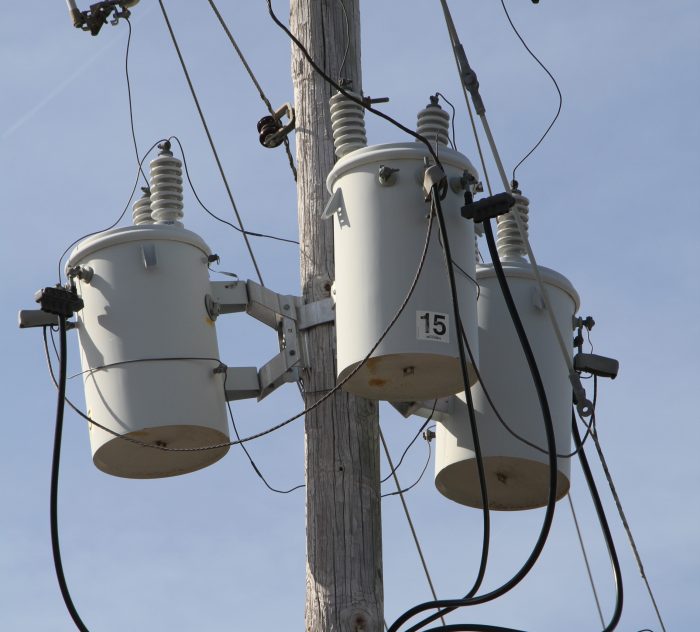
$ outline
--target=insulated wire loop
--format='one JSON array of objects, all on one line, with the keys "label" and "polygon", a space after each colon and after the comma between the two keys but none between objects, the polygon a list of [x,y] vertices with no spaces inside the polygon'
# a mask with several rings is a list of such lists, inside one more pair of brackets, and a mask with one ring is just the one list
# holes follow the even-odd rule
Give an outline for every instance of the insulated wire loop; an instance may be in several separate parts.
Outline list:
[{"label": "insulated wire loop", "polygon": [[[418,485],[422,479],[430,463],[432,453],[430,441],[426,441],[428,449],[428,454],[426,462],[421,472],[415,482],[408,486],[402,489],[398,489],[397,491],[393,492],[388,492],[381,495],[382,498],[397,495],[401,495],[409,491]],[[392,475],[396,473],[393,471]]]},{"label": "insulated wire loop", "polygon": [[[364,366],[395,324],[405,309],[417,285],[425,263],[432,233],[433,219],[433,213],[428,213],[426,236],[416,272],[404,299],[391,320],[387,325],[377,341],[358,365],[344,378],[322,396],[313,404],[300,412],[270,428],[242,439],[205,446],[186,448],[174,448],[143,442],[118,433],[94,420],[65,398],[70,407],[80,416],[97,427],[120,439],[142,446],[167,452],[192,452],[219,449],[225,447],[242,444],[259,438],[278,430],[303,416],[320,405],[331,397]],[[55,385],[58,386],[54,375],[48,348],[46,331],[44,327],[44,345],[50,374]]]},{"label": "insulated wire loop", "polygon": [[299,245],[298,241],[268,234],[255,232],[242,229],[230,222],[220,217],[214,213],[203,203],[196,190],[191,179],[185,155],[184,149],[180,140],[177,136],[172,136],[167,140],[176,140],[181,154],[186,177],[191,190],[195,198],[202,209],[214,219],[228,226],[238,232],[243,233],[249,236],[265,238],[282,242]]},{"label": "insulated wire loop", "polygon": [[530,571],[539,557],[547,540],[553,519],[556,500],[557,465],[554,429],[543,383],[530,345],[509,288],[498,254],[490,221],[486,220],[484,224],[485,235],[503,297],[514,325],[531,373],[544,420],[548,451],[549,479],[548,499],[540,533],[530,555],[518,571],[505,583],[498,588],[482,595],[448,600],[438,600],[414,606],[398,618],[390,628],[388,632],[397,632],[401,626],[416,615],[433,608],[446,608],[427,617],[412,627],[406,632],[415,632],[448,611],[465,606],[479,605],[500,597],[516,586]]},{"label": "insulated wire loop", "polygon": [[137,141],[136,138],[133,112],[133,108],[129,68],[129,60],[130,46],[132,34],[132,26],[128,17],[123,17],[128,27],[128,34],[125,58],[125,74],[127,90],[129,109],[130,127],[136,160],[139,168],[139,171],[143,178],[146,186],[148,186],[148,179],[143,170],[141,162],[139,158]]},{"label": "insulated wire loop", "polygon": [[616,628],[621,617],[623,604],[623,588],[621,571],[613,539],[602,504],[581,440],[575,420],[572,418],[572,433],[576,447],[581,448],[578,453],[579,460],[593,501],[612,566],[613,576],[616,589],[616,597],[614,611],[608,624],[604,627],[603,632],[610,632]]},{"label": "insulated wire loop", "polygon": [[164,19],[175,49],[205,132],[216,163],[239,226],[256,274],[261,285],[265,285],[254,253],[243,225],[242,220],[233,196],[213,139],[188,71],[166,10],[164,5],[163,0],[158,0]]},{"label": "insulated wire loop", "polygon": [[387,476],[380,480],[380,484],[386,482],[402,464],[403,460],[411,447],[431,421],[433,417],[437,404],[437,398],[434,402],[432,409],[429,416],[414,436],[403,452],[396,466],[392,468],[390,472]]},{"label": "insulated wire loop", "polygon": [[[511,427],[504,419],[497,408],[489,392],[478,368],[476,360],[472,351],[464,330],[462,326],[461,331],[461,335],[470,358],[477,379],[491,408],[499,422],[509,434],[522,443],[544,454],[548,454],[548,450],[539,446],[525,438],[515,431]],[[581,417],[581,421],[587,429],[581,445],[585,444],[591,433],[592,428],[592,424],[587,424]],[[578,449],[575,449],[569,453],[555,454],[559,458],[571,458],[577,454]]]},{"label": "insulated wire loop", "polygon": [[[286,490],[280,490],[270,485],[265,477],[255,463],[247,448],[243,443],[238,443],[245,454],[252,468],[256,474],[270,491],[280,494],[288,494],[292,492],[305,487],[305,484],[300,484]],[[236,425],[230,402],[227,401],[226,403],[233,430],[238,440],[241,438]]]},{"label": "insulated wire loop", "polygon": [[[271,116],[275,117],[275,111],[263,90],[236,41],[213,0],[208,0],[209,4],[219,21],[236,53],[254,85],[257,90],[260,97]],[[287,136],[283,140],[290,167],[295,181],[297,181],[297,172],[291,152],[289,140]]]}]

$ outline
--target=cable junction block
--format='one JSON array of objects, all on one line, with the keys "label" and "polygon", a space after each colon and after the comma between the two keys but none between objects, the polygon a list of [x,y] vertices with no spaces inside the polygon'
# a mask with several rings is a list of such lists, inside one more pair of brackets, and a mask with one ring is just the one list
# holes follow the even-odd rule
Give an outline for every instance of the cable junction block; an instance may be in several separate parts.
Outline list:
[{"label": "cable junction block", "polygon": [[72,316],[76,311],[80,311],[84,306],[83,300],[79,297],[74,289],[67,289],[59,285],[54,287],[47,287],[40,290],[35,294],[35,301],[40,304],[41,311],[61,317],[68,318]]},{"label": "cable junction block", "polygon": [[253,281],[211,282],[211,292],[205,298],[207,312],[212,321],[222,314],[243,312],[277,331],[280,352],[259,369],[252,367],[226,367],[225,393],[228,401],[257,397],[258,402],[285,383],[298,381],[301,369],[308,367],[308,357],[302,332],[318,325],[335,321],[334,303],[330,297],[306,305],[301,297],[279,294]]},{"label": "cable junction block", "polygon": [[504,192],[464,205],[461,210],[463,218],[472,220],[476,223],[481,223],[486,220],[494,218],[509,212],[516,202],[515,197],[509,193]]}]

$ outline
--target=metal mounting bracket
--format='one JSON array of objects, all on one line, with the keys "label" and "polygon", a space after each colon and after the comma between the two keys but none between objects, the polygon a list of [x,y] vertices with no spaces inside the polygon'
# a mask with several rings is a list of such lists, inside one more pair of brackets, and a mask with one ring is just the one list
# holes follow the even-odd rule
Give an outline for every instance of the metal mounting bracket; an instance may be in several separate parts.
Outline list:
[{"label": "metal mounting bracket", "polygon": [[403,417],[407,418],[413,415],[440,421],[446,421],[449,416],[453,413],[454,401],[454,396],[448,396],[436,400],[416,401],[389,402]]},{"label": "metal mounting bracket", "polygon": [[300,333],[312,327],[335,320],[333,299],[327,298],[305,305],[301,297],[279,294],[253,281],[211,282],[211,292],[204,298],[208,315],[213,321],[221,314],[244,312],[273,329],[277,330],[280,352],[258,370],[254,367],[241,367],[227,368],[225,389],[227,401],[256,397],[261,400],[283,384],[300,380],[300,370],[308,366],[302,344]]}]

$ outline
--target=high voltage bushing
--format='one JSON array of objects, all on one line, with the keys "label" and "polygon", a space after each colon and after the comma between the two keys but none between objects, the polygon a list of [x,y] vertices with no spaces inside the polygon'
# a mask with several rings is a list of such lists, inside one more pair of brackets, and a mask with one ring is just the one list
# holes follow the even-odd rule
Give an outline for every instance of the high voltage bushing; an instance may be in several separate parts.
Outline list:
[{"label": "high voltage bushing", "polygon": [[[339,159],[328,177],[327,186],[332,195],[324,216],[333,218],[336,274],[335,285],[338,379],[343,380],[358,367],[392,320],[407,294],[418,268],[427,233],[430,204],[426,203],[423,185],[426,163],[432,159],[424,144],[413,142],[366,146],[362,108],[342,95],[335,95],[331,105],[335,146]],[[458,337],[437,220],[434,220],[425,263],[414,291],[401,315],[369,359],[343,387],[368,398],[398,401],[428,399],[457,393],[464,389],[460,368]],[[442,205],[455,263],[471,277],[475,277],[474,225],[461,218],[460,211],[468,181],[478,182],[477,174],[467,157],[441,144],[440,157],[448,181]],[[476,286],[466,275],[457,276],[460,309],[465,329],[475,352],[478,348],[476,321]],[[433,130],[444,131],[447,120],[440,115],[428,125]],[[429,121],[423,111],[421,118],[424,130]]]}]

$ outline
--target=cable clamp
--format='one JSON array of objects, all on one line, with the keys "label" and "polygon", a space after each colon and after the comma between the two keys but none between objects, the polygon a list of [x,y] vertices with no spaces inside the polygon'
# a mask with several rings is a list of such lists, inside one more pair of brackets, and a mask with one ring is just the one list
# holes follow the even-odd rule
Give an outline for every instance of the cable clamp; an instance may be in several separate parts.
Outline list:
[{"label": "cable clamp", "polygon": [[426,166],[423,177],[423,190],[426,202],[430,200],[434,189],[437,190],[440,199],[444,199],[447,192],[448,182],[444,170],[438,165],[435,164]]}]

